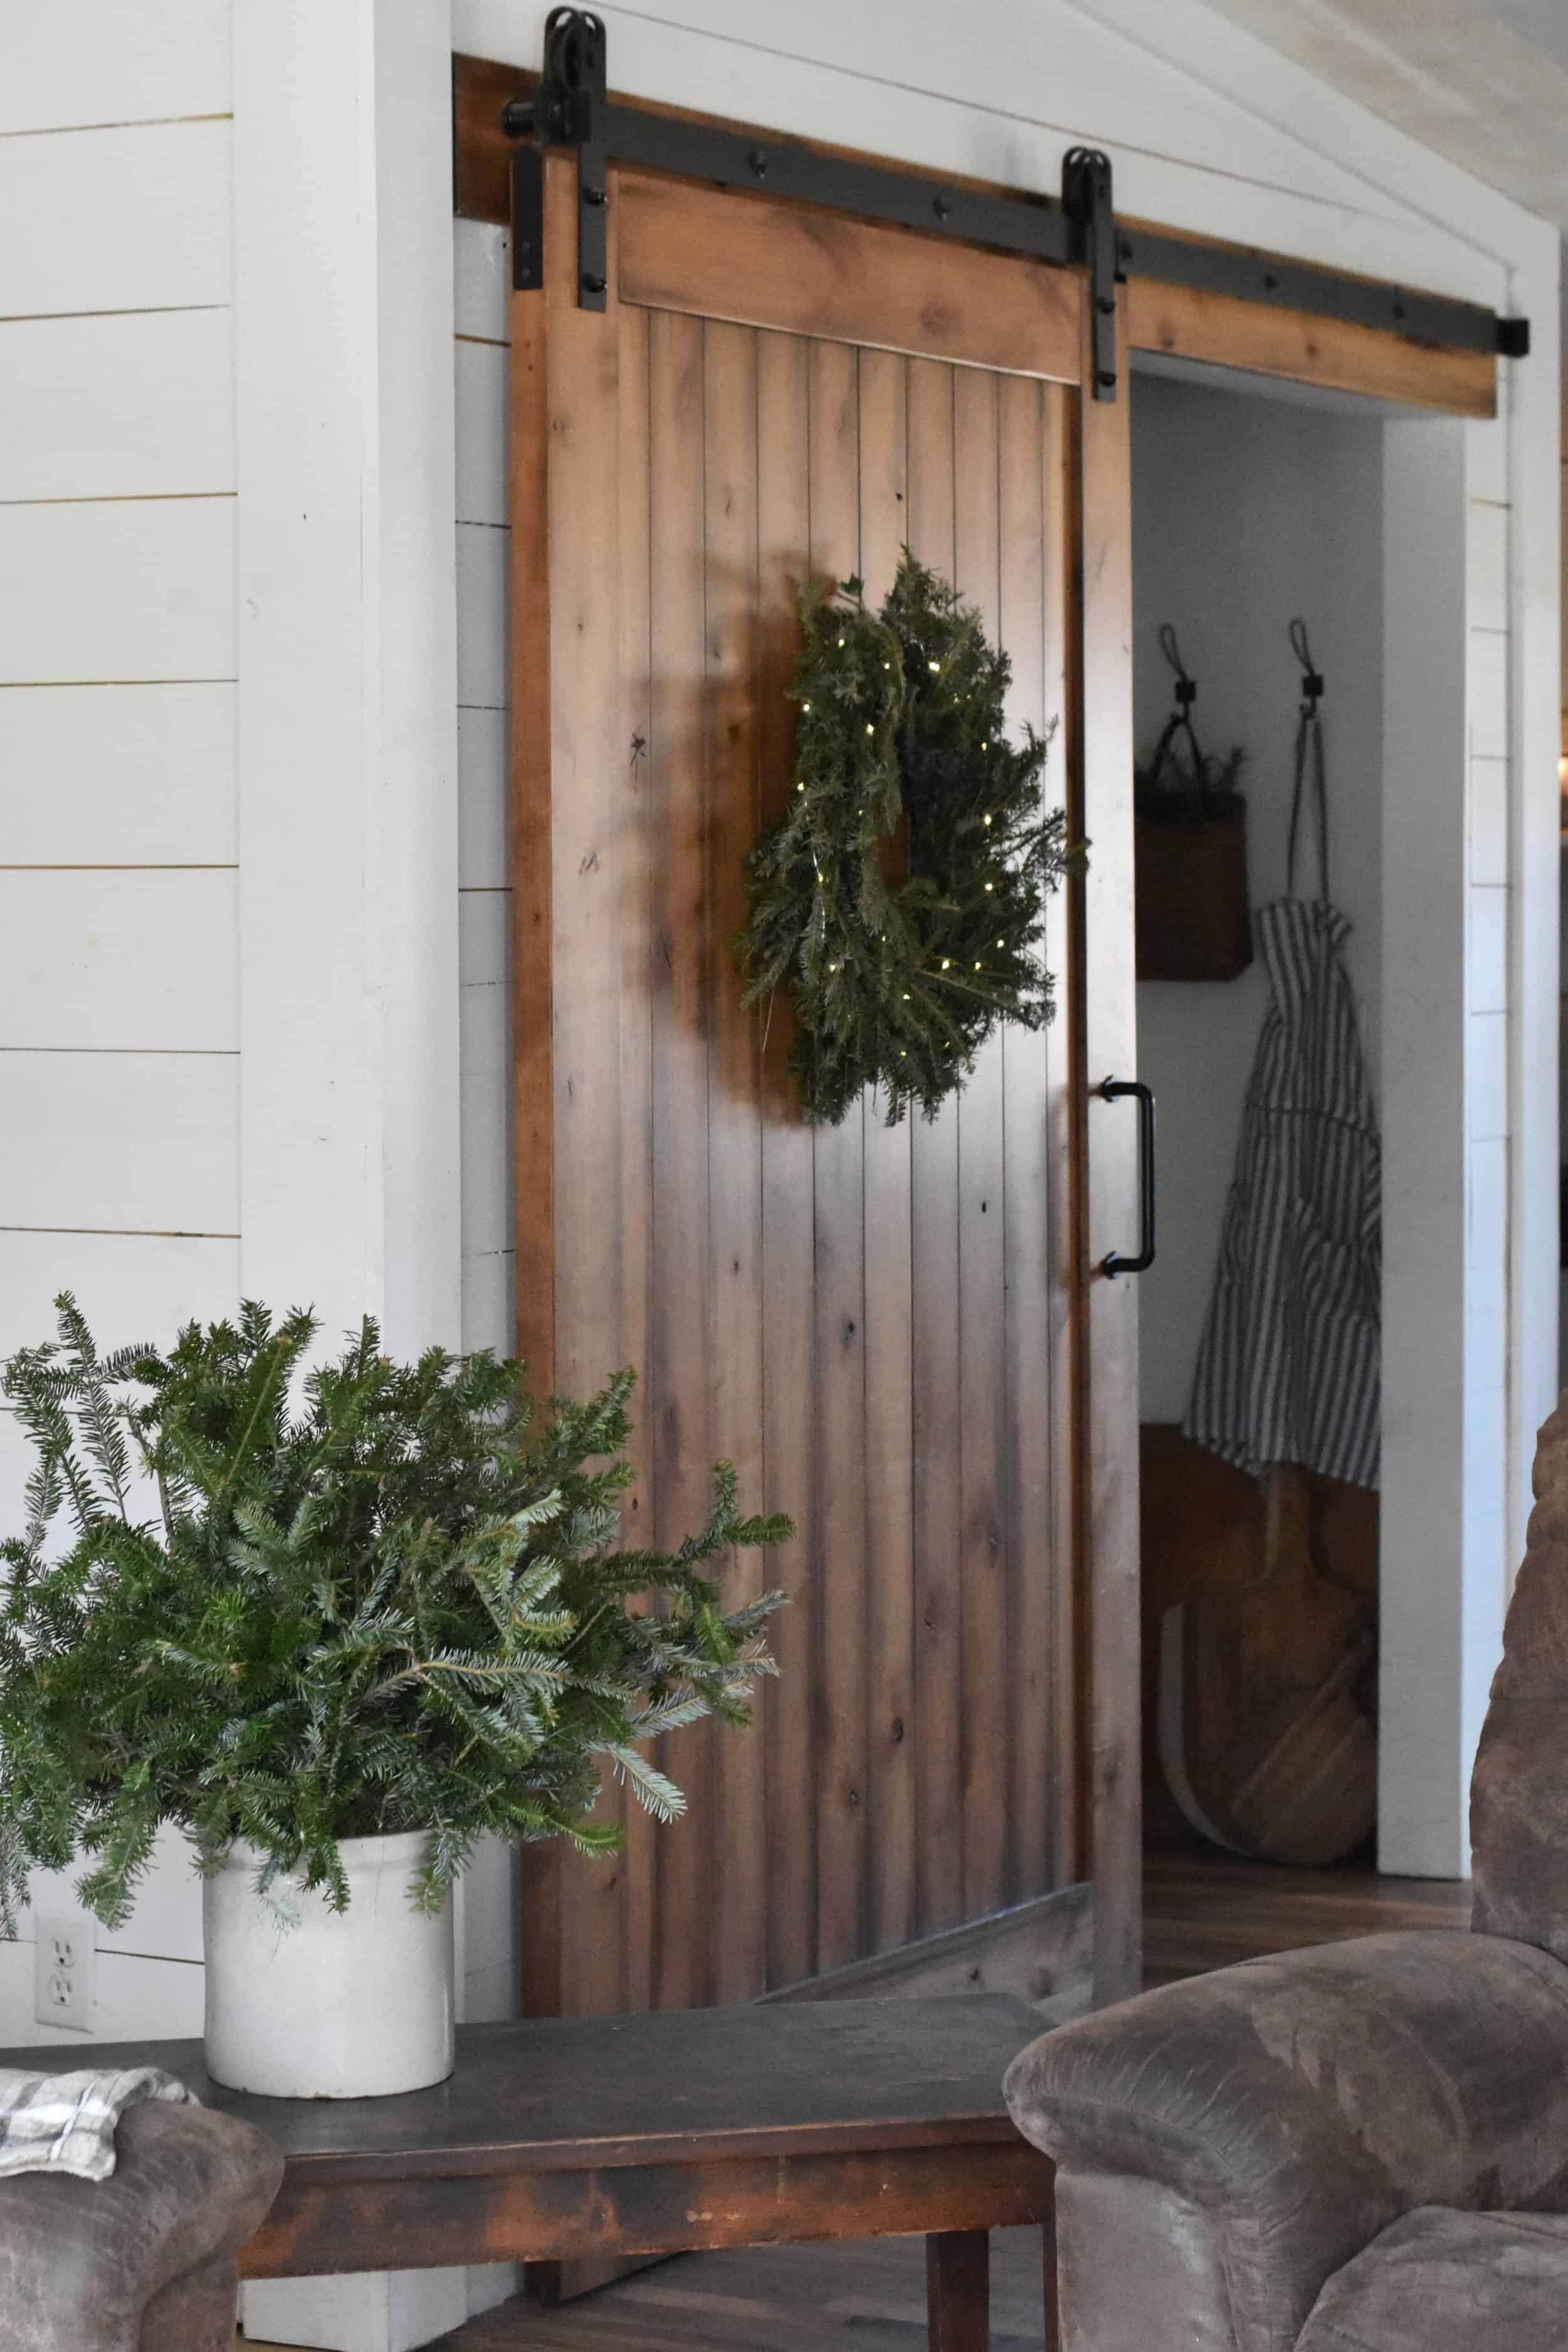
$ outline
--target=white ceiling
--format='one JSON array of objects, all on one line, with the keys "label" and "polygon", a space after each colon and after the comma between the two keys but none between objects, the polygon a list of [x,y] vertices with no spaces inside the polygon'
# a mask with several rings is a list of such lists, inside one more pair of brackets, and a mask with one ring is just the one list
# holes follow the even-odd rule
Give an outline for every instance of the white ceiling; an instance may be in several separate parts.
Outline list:
[{"label": "white ceiling", "polygon": [[1568,231],[1568,0],[1209,0],[1216,10],[1415,139]]}]

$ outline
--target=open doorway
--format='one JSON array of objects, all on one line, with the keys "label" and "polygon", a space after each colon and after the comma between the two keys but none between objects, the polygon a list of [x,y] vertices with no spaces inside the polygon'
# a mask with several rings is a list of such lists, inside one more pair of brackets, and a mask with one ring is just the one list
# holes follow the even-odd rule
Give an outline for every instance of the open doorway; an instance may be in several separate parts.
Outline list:
[{"label": "open doorway", "polygon": [[[1256,923],[1246,963],[1222,911],[1227,886],[1212,863],[1144,925],[1138,991],[1139,1069],[1159,1099],[1159,1254],[1140,1291],[1146,1840],[1152,1855],[1236,1853],[1295,1865],[1374,1864],[1379,1811],[1379,1654],[1390,1639],[1379,1592],[1386,1528],[1377,1470],[1341,1477],[1291,1467],[1258,1477],[1184,1433],[1258,1044],[1272,992]],[[1172,651],[1198,689],[1188,715],[1218,782],[1237,751],[1245,810],[1246,899],[1253,908],[1286,895],[1304,662],[1290,624],[1303,622],[1321,690],[1328,819],[1327,895],[1349,925],[1342,948],[1371,1114],[1383,1131],[1388,1013],[1384,861],[1399,833],[1386,797],[1391,718],[1384,680],[1388,554],[1404,493],[1404,437],[1390,477],[1390,436],[1415,434],[1458,473],[1452,522],[1463,533],[1462,456],[1455,427],[1366,400],[1152,358],[1140,362],[1131,397],[1135,733],[1145,763],[1177,705]],[[1403,1346],[1384,1353],[1384,1415],[1409,1412],[1411,1387],[1433,1372]],[[1321,886],[1314,814],[1302,807],[1294,893],[1316,900]],[[1462,744],[1454,766],[1458,887],[1463,888]],[[1172,853],[1165,827],[1140,827],[1141,862]],[[1435,663],[1463,662],[1463,600],[1455,603],[1456,645],[1432,647]],[[1401,1139],[1390,1169],[1384,1138],[1384,1201],[1398,1206]],[[1237,856],[1240,837],[1215,827],[1214,857]],[[1411,1008],[1396,973],[1395,1026]],[[1462,1150],[1464,1107],[1455,1092],[1455,1137]]]}]

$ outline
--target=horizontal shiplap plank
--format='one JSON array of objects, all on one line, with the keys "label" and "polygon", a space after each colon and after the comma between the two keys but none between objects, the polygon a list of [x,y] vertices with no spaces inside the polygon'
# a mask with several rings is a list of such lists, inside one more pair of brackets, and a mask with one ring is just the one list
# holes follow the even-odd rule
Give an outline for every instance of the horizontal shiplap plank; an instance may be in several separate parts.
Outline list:
[{"label": "horizontal shiplap plank", "polygon": [[0,323],[0,501],[232,492],[235,483],[232,313],[226,308],[63,318],[15,319]]},{"label": "horizontal shiplap plank", "polygon": [[235,500],[221,497],[0,508],[0,684],[232,678],[237,668],[234,595]]},{"label": "horizontal shiplap plank", "polygon": [[1472,1013],[1504,1013],[1508,1003],[1508,928],[1509,893],[1505,887],[1478,885],[1469,890],[1469,935],[1467,958],[1467,1000]]},{"label": "horizontal shiplap plank", "polygon": [[467,1352],[488,1347],[499,1356],[510,1356],[515,1346],[514,1253],[510,1249],[483,1255],[464,1255],[461,1269],[461,1313],[462,1346]]},{"label": "horizontal shiplap plank", "polygon": [[1471,628],[1502,631],[1508,627],[1509,514],[1506,508],[1471,501],[1467,514],[1467,618]]},{"label": "horizontal shiplap plank", "polygon": [[69,870],[0,870],[0,1046],[87,1051],[229,1052],[237,1049],[237,879],[233,868]]},{"label": "horizontal shiplap plank", "polygon": [[[198,1962],[202,1959],[202,1885],[194,1870],[192,1848],[179,1831],[170,1824],[159,1832],[154,1853],[130,1916],[114,1930],[99,1925],[97,1935],[99,1951]],[[40,1911],[53,1915],[80,1911],[77,1885],[85,1865],[79,1864],[62,1872],[38,1871],[32,1875],[29,1907],[18,1918],[18,1939],[29,1943],[36,1937],[36,1915]]]},{"label": "horizontal shiplap plank", "polygon": [[502,709],[509,701],[508,656],[509,577],[510,534],[507,529],[459,523],[457,533],[457,596],[458,705]]},{"label": "horizontal shiplap plank", "polygon": [[1503,1011],[1469,1012],[1465,1022],[1465,1106],[1466,1133],[1474,1142],[1504,1139],[1508,1132],[1508,1062],[1507,1015]]},{"label": "horizontal shiplap plank", "polygon": [[199,2038],[204,2031],[204,1969],[200,1965],[179,1959],[151,1958],[102,1949],[94,1962],[95,2013],[91,2034],[38,2025],[34,2017],[34,1948],[30,1943],[0,1943],[0,2033],[8,2046],[47,2044],[59,2047],[68,2066],[88,2063],[93,2042],[151,2038]]},{"label": "horizontal shiplap plank", "polygon": [[238,1057],[235,1055],[0,1051],[0,1227],[224,1235],[237,1233]]},{"label": "horizontal shiplap plank", "polygon": [[498,709],[460,709],[458,718],[459,821],[459,886],[468,890],[504,889],[509,880],[510,797],[508,713]]},{"label": "horizontal shiplap plank", "polygon": [[490,984],[504,987],[510,977],[510,890],[463,888],[458,895],[459,985],[464,990],[476,985]]},{"label": "horizontal shiplap plank", "polygon": [[237,856],[237,690],[232,681],[213,683],[0,688],[0,866],[83,865],[223,865]]},{"label": "horizontal shiplap plank", "polygon": [[493,343],[458,340],[455,346],[457,519],[459,523],[508,523],[508,401],[509,352]]},{"label": "horizontal shiplap plank", "polygon": [[454,222],[454,271],[455,326],[458,335],[501,342],[510,341],[510,231],[491,224],[459,219]]},{"label": "horizontal shiplap plank", "polygon": [[1509,771],[1507,761],[1494,758],[1474,758],[1470,763],[1469,839],[1469,882],[1483,885],[1503,885],[1508,881],[1509,795]]},{"label": "horizontal shiplap plank", "polygon": [[1512,386],[1511,373],[1506,368],[1499,371],[1498,414],[1494,419],[1468,421],[1465,425],[1468,493],[1471,499],[1501,505],[1509,502],[1508,459],[1508,413]]},{"label": "horizontal shiplap plank", "polygon": [[1468,645],[1468,680],[1469,698],[1470,748],[1473,756],[1507,759],[1509,750],[1508,667],[1508,639],[1504,635],[1482,630],[1470,631]]},{"label": "horizontal shiplap plank", "polygon": [[220,113],[230,105],[229,0],[160,0],[156,9],[129,4],[94,9],[89,31],[81,10],[67,6],[19,6],[6,14],[5,76],[0,79],[0,133]]},{"label": "horizontal shiplap plank", "polygon": [[0,218],[26,228],[0,239],[0,318],[182,308],[226,302],[231,288],[230,125],[223,120],[108,128],[0,141]]},{"label": "horizontal shiplap plank", "polygon": [[186,1235],[0,1230],[0,1356],[55,1334],[54,1299],[64,1290],[73,1292],[102,1351],[142,1342],[167,1346],[182,1325],[195,1318],[207,1322],[234,1313],[238,1297],[238,1244],[234,1239]]}]

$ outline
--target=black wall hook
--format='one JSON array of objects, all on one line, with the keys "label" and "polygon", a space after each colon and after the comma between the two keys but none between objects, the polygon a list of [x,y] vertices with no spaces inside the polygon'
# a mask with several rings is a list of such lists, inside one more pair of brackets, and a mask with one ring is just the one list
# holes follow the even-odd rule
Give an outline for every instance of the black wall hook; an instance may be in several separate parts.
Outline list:
[{"label": "black wall hook", "polygon": [[1317,703],[1325,692],[1325,679],[1314,665],[1304,619],[1298,615],[1289,622],[1289,633],[1290,645],[1302,668],[1301,690],[1306,710],[1315,713]]},{"label": "black wall hook", "polygon": [[1197,697],[1197,685],[1185,669],[1173,625],[1166,621],[1159,625],[1158,640],[1162,652],[1175,677],[1174,698],[1184,711],[1189,710]]}]

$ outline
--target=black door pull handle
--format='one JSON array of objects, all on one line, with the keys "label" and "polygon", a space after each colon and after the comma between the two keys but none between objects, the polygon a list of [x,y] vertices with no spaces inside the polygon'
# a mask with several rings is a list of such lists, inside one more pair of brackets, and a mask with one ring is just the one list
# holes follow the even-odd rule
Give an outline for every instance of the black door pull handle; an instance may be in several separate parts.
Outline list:
[{"label": "black door pull handle", "polygon": [[1140,1274],[1154,1263],[1156,1189],[1155,1160],[1155,1098],[1152,1090],[1145,1083],[1109,1077],[1092,1091],[1109,1103],[1126,1097],[1135,1098],[1139,1108],[1139,1137],[1140,1248],[1135,1256],[1110,1253],[1100,1268],[1108,1280],[1122,1274]]}]

